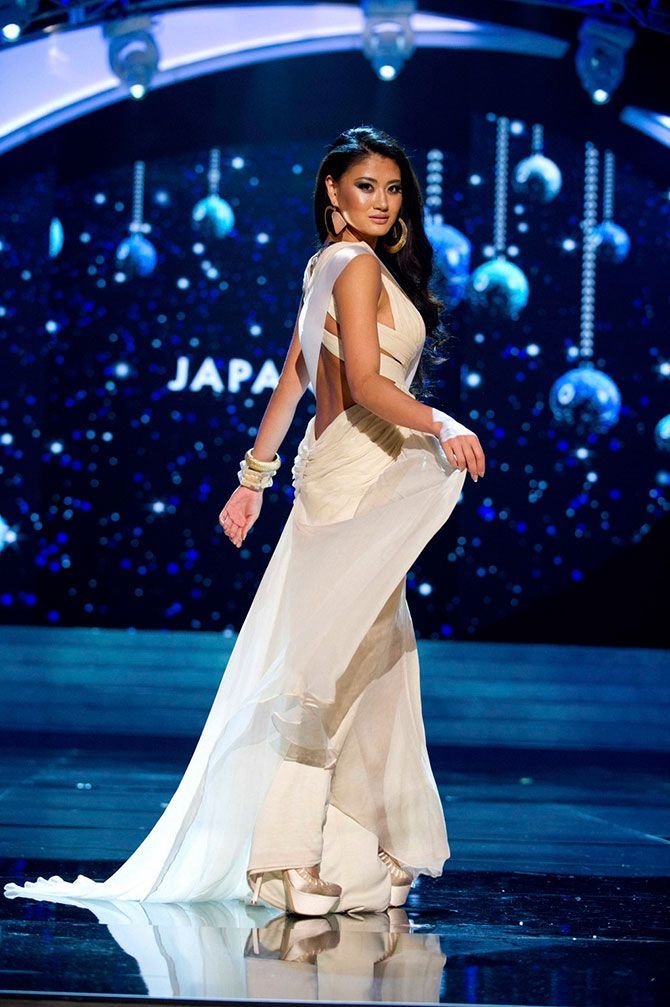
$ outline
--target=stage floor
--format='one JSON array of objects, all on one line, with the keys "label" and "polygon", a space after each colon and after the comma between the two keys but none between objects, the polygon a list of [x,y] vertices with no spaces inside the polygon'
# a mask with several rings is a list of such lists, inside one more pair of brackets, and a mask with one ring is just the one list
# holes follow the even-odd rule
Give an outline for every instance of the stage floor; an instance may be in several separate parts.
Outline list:
[{"label": "stage floor", "polygon": [[[405,908],[380,914],[336,915],[313,919],[282,915],[278,910],[236,902],[187,904],[89,903],[87,907],[0,898],[2,933],[0,983],[4,1004],[17,995],[76,995],[78,999],[134,999],[274,1003],[430,1003],[518,1005],[653,1005],[668,1002],[668,877],[670,870],[669,756],[630,752],[448,747],[430,746],[430,756],[444,804],[452,853],[440,879],[420,878]],[[0,799],[2,881],[57,874],[70,879],[80,873],[103,879],[135,849],[176,787],[191,752],[189,743],[179,739],[126,741],[78,738],[76,747],[46,746],[34,736],[5,737],[0,753],[3,787]]]}]

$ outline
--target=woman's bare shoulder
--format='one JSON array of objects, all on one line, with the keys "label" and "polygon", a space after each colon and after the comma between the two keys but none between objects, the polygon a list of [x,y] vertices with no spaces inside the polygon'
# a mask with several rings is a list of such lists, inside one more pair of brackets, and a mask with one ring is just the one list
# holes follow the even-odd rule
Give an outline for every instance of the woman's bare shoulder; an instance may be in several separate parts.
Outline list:
[{"label": "woman's bare shoulder", "polygon": [[349,249],[344,254],[352,261],[362,256],[373,259],[379,266],[376,254],[365,241],[333,241],[325,244],[310,257],[305,268],[304,277],[305,281],[311,278],[320,259],[325,258],[324,253],[328,252],[328,259],[336,259],[342,256],[342,249]]}]

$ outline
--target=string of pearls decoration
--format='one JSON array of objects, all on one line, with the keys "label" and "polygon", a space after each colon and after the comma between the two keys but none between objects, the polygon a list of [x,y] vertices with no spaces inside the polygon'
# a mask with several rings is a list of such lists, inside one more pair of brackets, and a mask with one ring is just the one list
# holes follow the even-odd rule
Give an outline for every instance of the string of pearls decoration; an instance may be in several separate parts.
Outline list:
[{"label": "string of pearls decoration", "polygon": [[504,256],[506,249],[507,188],[508,180],[509,138],[509,117],[500,116],[497,120],[496,144],[495,181],[494,236],[494,256],[499,257]]},{"label": "string of pearls decoration", "polygon": [[429,151],[427,155],[426,196],[425,205],[435,212],[439,211],[442,205],[443,179],[443,152],[435,148]]},{"label": "string of pearls decoration", "polygon": [[582,275],[580,341],[580,357],[585,358],[593,358],[593,344],[595,301],[596,245],[593,234],[596,223],[598,195],[599,152],[593,143],[587,141],[585,152],[585,174],[582,231],[583,235],[582,246]]},{"label": "string of pearls decoration", "polygon": [[144,185],[145,181],[145,161],[138,160],[134,164],[133,196],[132,209],[132,218],[129,228],[130,234],[144,233],[148,233],[151,229],[150,225],[143,222]]},{"label": "string of pearls decoration", "polygon": [[210,150],[209,161],[208,180],[210,195],[217,195],[219,190],[219,186],[221,178],[220,159],[221,152],[219,148],[214,148]]},{"label": "string of pearls decoration", "polygon": [[612,220],[614,215],[615,172],[615,154],[610,150],[606,150],[604,156],[603,191],[603,220]]}]

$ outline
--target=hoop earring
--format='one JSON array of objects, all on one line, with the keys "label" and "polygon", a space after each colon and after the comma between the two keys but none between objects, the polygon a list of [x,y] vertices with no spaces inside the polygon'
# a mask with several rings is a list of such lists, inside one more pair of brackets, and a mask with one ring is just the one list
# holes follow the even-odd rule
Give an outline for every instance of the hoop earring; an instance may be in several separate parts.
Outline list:
[{"label": "hoop earring", "polygon": [[400,236],[394,243],[390,245],[384,242],[387,251],[391,253],[396,253],[405,245],[408,235],[408,229],[404,221],[400,216],[395,223],[399,223],[401,232]]},{"label": "hoop earring", "polygon": [[[347,223],[340,210],[331,204],[327,204],[324,210],[324,221],[326,230],[329,235],[334,238],[338,237],[347,226]],[[328,211],[332,211],[332,215],[337,212],[341,214],[343,220],[345,220],[344,225],[338,232],[331,231],[329,226]],[[331,221],[332,223],[332,216]]]}]

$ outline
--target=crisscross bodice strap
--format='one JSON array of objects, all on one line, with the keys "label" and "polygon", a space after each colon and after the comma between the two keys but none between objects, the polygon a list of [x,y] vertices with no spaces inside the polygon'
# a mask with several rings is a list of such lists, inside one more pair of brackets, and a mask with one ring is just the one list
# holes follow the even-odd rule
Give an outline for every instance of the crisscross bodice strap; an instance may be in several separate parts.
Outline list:
[{"label": "crisscross bodice strap", "polygon": [[345,266],[356,256],[362,254],[375,255],[366,243],[340,242],[323,249],[314,263],[310,260],[305,271],[304,284],[304,298],[298,321],[298,333],[312,392],[316,396],[316,377],[319,353],[323,338],[325,318],[328,308],[334,283]]},{"label": "crisscross bodice strap", "polygon": [[380,262],[382,279],[388,293],[396,329],[377,321],[379,344],[382,351],[380,372],[399,383],[410,384],[417,367],[425,336],[425,327],[421,315],[384,264],[366,242],[336,242],[327,246],[310,259],[305,270],[303,305],[299,316],[298,332],[312,390],[315,395],[316,373],[320,349],[322,343],[340,359],[344,359],[341,340],[324,326],[328,311],[337,321],[336,306],[332,291],[335,282],[344,267],[356,254],[371,254]]},{"label": "crisscross bodice strap", "polygon": [[[397,362],[404,365],[408,364],[412,356],[414,345],[400,329],[378,321],[377,325],[378,339],[381,352],[394,358]],[[403,318],[402,304],[397,304],[405,295],[398,293],[394,284],[388,280],[382,271],[382,280],[387,290],[392,309],[394,321]],[[342,345],[341,339],[324,326],[323,333],[323,344],[335,355],[344,360]],[[328,312],[335,320],[339,322],[335,301],[331,293]]]}]

